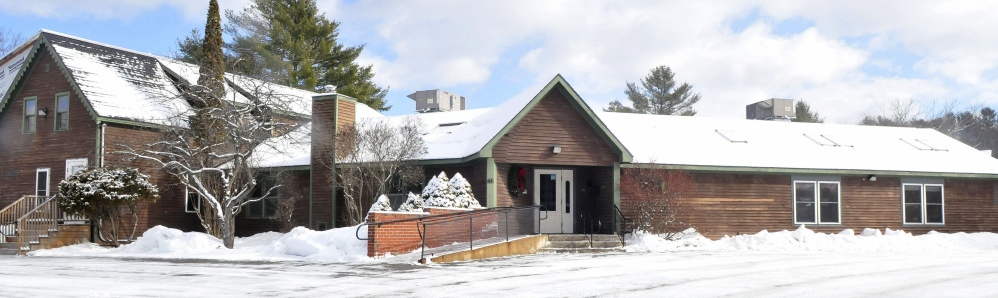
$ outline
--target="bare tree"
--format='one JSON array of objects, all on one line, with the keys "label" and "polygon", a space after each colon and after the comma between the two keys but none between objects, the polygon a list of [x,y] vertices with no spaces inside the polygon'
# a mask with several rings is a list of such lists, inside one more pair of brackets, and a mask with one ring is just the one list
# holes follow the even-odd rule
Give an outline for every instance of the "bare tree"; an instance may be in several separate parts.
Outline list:
[{"label": "bare tree", "polygon": [[373,118],[360,121],[350,129],[339,132],[336,139],[336,147],[341,156],[333,156],[332,151],[320,152],[322,164],[328,169],[335,170],[336,175],[330,179],[336,179],[343,191],[347,215],[346,224],[353,225],[363,221],[368,207],[380,195],[385,194],[393,188],[420,183],[422,179],[422,170],[412,162],[427,153],[427,148],[422,137],[425,133],[425,128],[420,119],[414,116],[410,116],[397,119],[387,119]]},{"label": "bare tree", "polygon": [[280,178],[280,184],[284,185],[281,190],[282,197],[277,204],[276,217],[272,220],[277,223],[279,232],[286,233],[298,226],[298,222],[295,220],[294,215],[297,203],[304,198],[305,192],[300,188],[292,186],[293,184],[289,176],[279,174]]},{"label": "bare tree", "polygon": [[6,55],[16,48],[24,39],[22,35],[19,32],[15,32],[9,28],[4,27],[0,25],[0,57]]},{"label": "bare tree", "polygon": [[688,200],[689,193],[692,189],[693,181],[689,174],[683,171],[641,167],[625,169],[621,176],[620,187],[621,195],[632,202],[629,212],[635,215],[635,228],[659,235],[667,240],[673,240],[677,237],[681,236],[683,231],[692,227],[689,223],[685,223],[680,220],[681,216],[691,209]]},{"label": "bare tree", "polygon": [[[206,232],[222,239],[226,247],[232,248],[234,243],[235,217],[246,204],[260,200],[282,185],[277,184],[264,191],[260,198],[249,198],[257,184],[258,168],[258,151],[282,152],[295,144],[291,133],[305,122],[293,111],[302,111],[303,100],[300,95],[277,92],[272,84],[251,80],[241,80],[237,85],[249,95],[244,98],[235,94],[230,98],[219,101],[217,105],[193,105],[189,111],[177,112],[170,125],[163,127],[160,141],[140,146],[123,145],[123,153],[135,159],[150,161],[165,169],[191,192],[195,193],[202,199],[197,213]],[[204,85],[183,86],[181,97],[187,100],[201,100],[199,96],[210,93],[204,91]],[[192,115],[198,115],[211,120],[201,127],[192,125],[198,118]]]}]

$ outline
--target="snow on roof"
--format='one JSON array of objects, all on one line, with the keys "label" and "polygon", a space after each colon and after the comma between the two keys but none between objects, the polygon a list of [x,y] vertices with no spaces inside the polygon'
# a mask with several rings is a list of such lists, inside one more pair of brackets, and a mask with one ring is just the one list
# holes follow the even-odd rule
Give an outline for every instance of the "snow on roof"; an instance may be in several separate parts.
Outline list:
[{"label": "snow on roof", "polygon": [[155,58],[148,55],[107,46],[55,33],[44,31],[53,48],[63,62],[84,95],[89,101],[94,110],[99,116],[132,120],[160,124],[169,124],[172,117],[188,112],[190,107],[181,97],[164,70]]},{"label": "snow on roof", "polygon": [[733,119],[598,112],[598,116],[633,155],[635,163],[650,163],[675,165],[799,169],[918,172],[977,174],[998,174],[998,160],[972,147],[932,129],[803,123]]},{"label": "snow on roof", "polygon": [[31,52],[31,47],[33,46],[39,35],[36,34],[20,45],[14,48],[3,57],[0,57],[0,100],[4,97],[6,92],[23,66],[27,57]]},{"label": "snow on roof", "polygon": [[311,135],[311,123],[306,123],[300,127],[282,136],[269,139],[257,147],[255,155],[254,167],[262,168],[289,167],[298,166],[305,166],[310,165],[311,155],[310,137]]}]

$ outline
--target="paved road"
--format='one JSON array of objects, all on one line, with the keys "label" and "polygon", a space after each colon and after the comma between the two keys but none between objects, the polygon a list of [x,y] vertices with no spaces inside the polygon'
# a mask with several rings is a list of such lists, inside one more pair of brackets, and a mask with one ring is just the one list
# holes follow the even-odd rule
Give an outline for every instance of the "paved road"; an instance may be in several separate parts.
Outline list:
[{"label": "paved road", "polygon": [[87,258],[0,257],[0,296],[174,296],[297,296],[320,297],[381,296],[473,296],[480,297],[553,296],[558,297],[603,296],[647,297],[658,296],[809,296],[823,297],[882,296],[916,297],[927,296],[969,297],[998,295],[998,254],[969,252],[937,253],[860,253],[677,252],[673,253],[556,254],[523,256],[453,264],[418,265],[384,261],[364,263],[338,264],[194,261]]}]

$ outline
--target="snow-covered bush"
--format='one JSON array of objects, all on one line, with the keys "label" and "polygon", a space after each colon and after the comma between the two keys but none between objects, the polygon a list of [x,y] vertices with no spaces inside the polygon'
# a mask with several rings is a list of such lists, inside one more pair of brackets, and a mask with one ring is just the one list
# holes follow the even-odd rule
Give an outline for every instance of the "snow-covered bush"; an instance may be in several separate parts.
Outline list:
[{"label": "snow-covered bush", "polygon": [[432,178],[427,184],[422,193],[422,197],[424,201],[425,207],[465,208],[481,207],[477,200],[473,196],[470,184],[467,180],[462,177],[460,173],[456,173],[453,178],[448,178],[443,171],[440,174]]},{"label": "snow-covered bush", "polygon": [[424,188],[422,193],[422,197],[424,201],[425,207],[447,207],[451,208],[456,207],[454,198],[450,191],[449,179],[443,171],[437,176],[433,177]]},{"label": "snow-covered bush", "polygon": [[133,238],[138,220],[138,213],[134,211],[140,202],[153,202],[159,198],[158,190],[155,185],[148,182],[148,176],[140,173],[135,168],[129,169],[101,168],[79,172],[60,182],[58,196],[61,209],[68,214],[83,216],[90,219],[97,227],[101,237],[105,238],[104,233],[108,233],[110,243],[115,246],[119,246],[119,226],[124,225],[121,216],[123,211],[128,210],[133,216],[131,233],[127,236],[129,241]]},{"label": "snow-covered bush", "polygon": [[451,177],[449,184],[451,193],[455,200],[455,207],[465,208],[482,207],[475,198],[472,192],[471,185],[460,173],[456,173],[452,179]]},{"label": "snow-covered bush", "polygon": [[399,207],[398,211],[403,212],[423,212],[424,202],[422,197],[411,192],[409,192],[408,195],[407,200]]},{"label": "snow-covered bush", "polygon": [[368,213],[373,212],[388,212],[393,211],[391,207],[389,198],[385,195],[381,195],[371,207]]}]

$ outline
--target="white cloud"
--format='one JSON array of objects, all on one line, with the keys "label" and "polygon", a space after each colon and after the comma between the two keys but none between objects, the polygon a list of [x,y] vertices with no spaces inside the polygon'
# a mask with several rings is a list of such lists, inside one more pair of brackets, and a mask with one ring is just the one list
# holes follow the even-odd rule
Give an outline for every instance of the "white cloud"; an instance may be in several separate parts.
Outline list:
[{"label": "white cloud", "polygon": [[[51,18],[70,18],[89,17],[99,19],[114,19],[131,20],[142,13],[165,6],[181,11],[187,21],[203,20],[207,12],[208,1],[200,0],[88,0],[84,1],[76,0],[38,0],[34,1],[0,1],[0,10],[10,14],[20,14]],[[222,11],[228,9],[239,10],[248,5],[249,0],[219,0],[219,6]],[[171,24],[161,24],[167,27]]]}]

